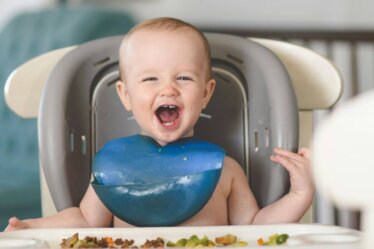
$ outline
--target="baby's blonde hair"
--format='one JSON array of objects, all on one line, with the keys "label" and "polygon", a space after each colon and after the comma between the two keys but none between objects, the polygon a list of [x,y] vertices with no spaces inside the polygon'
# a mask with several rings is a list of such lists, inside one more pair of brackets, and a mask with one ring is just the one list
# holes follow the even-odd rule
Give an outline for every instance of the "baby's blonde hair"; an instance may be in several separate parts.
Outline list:
[{"label": "baby's blonde hair", "polygon": [[205,58],[207,65],[207,78],[210,79],[212,74],[211,69],[211,62],[210,58],[211,56],[210,49],[208,41],[201,31],[194,26],[188,23],[178,19],[167,17],[160,17],[162,18],[157,18],[144,21],[140,23],[135,26],[127,33],[122,42],[120,49],[119,62],[120,72],[120,76],[123,81],[124,79],[124,74],[123,70],[121,70],[124,63],[123,58],[124,52],[127,42],[134,33],[138,31],[147,29],[150,30],[169,30],[173,31],[183,29],[187,29],[193,32],[199,37],[202,42],[205,53]]}]

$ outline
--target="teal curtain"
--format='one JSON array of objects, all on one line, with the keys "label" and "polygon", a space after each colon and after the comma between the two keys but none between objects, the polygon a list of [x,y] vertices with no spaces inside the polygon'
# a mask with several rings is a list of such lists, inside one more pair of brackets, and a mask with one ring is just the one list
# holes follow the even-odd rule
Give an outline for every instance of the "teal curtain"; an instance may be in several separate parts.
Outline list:
[{"label": "teal curtain", "polygon": [[[17,67],[29,59],[54,49],[79,44],[102,37],[124,34],[134,25],[133,19],[127,14],[121,11],[83,6],[78,8],[72,8],[62,7],[35,12],[21,14],[9,22],[0,32],[0,85],[2,90],[9,74]],[[39,171],[36,119],[23,119],[15,115],[5,104],[3,94],[0,94],[0,225],[0,230],[6,228],[9,217],[16,216],[23,218],[41,217]]]}]

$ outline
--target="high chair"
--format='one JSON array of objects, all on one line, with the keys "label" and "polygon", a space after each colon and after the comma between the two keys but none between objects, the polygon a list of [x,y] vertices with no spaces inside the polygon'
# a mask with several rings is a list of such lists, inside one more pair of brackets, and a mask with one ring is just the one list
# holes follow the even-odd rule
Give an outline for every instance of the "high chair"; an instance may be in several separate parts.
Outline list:
[{"label": "high chair", "polygon": [[[313,110],[331,108],[338,100],[342,91],[341,79],[335,67],[326,59],[307,49],[281,41],[253,38],[247,39],[230,35],[207,33],[206,35],[211,46],[213,75],[217,82],[216,90],[211,101],[200,117],[195,129],[196,136],[218,144],[226,150],[228,155],[237,160],[247,174],[251,188],[259,205],[264,206],[282,197],[289,189],[289,175],[282,167],[271,162],[269,158],[274,147],[279,147],[295,151],[300,146],[308,146],[313,133]],[[39,146],[42,183],[43,215],[49,215],[70,206],[78,205],[90,181],[90,169],[93,156],[108,140],[138,133],[139,129],[130,113],[126,112],[116,95],[115,83],[118,79],[118,50],[122,37],[111,37],[93,41],[82,45],[64,48],[47,53],[31,60],[20,67],[9,76],[5,90],[6,102],[15,113],[26,118],[38,117]],[[263,227],[259,230],[267,234],[273,229],[279,232],[283,229],[295,236],[294,243],[303,245],[317,243],[336,242],[325,248],[357,248],[360,233],[353,230],[332,226],[304,225],[271,225]],[[311,210],[304,218],[304,222],[313,222],[313,215]],[[244,232],[239,228],[224,228],[240,234]],[[201,229],[209,233],[215,233],[214,228]],[[306,234],[322,234],[319,236],[302,237]],[[160,229],[160,235],[171,231]],[[184,233],[188,230],[181,228],[179,232]],[[25,79],[34,84],[25,84]]]}]

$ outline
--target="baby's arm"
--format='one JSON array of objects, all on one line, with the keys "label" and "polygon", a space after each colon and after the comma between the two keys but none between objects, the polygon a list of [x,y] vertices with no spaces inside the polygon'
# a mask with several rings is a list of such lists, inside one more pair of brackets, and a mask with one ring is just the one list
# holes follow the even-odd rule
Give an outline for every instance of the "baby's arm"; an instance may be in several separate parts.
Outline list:
[{"label": "baby's arm", "polygon": [[253,221],[254,224],[279,223],[294,222],[298,222],[310,206],[313,200],[314,192],[314,187],[312,179],[310,157],[310,151],[305,148],[301,148],[297,154],[286,150],[276,149],[273,151],[277,154],[271,157],[274,162],[278,163],[288,170],[290,177],[291,188],[288,194],[279,200],[260,210],[256,215]]},{"label": "baby's arm", "polygon": [[230,192],[228,200],[229,220],[229,224],[261,224],[298,222],[309,207],[313,201],[314,189],[311,175],[310,156],[309,150],[301,148],[298,154],[276,148],[275,153],[277,154],[270,159],[280,164],[288,170],[290,174],[291,188],[289,193],[279,200],[259,210],[254,197],[248,185],[248,181],[243,171],[237,162],[230,158],[225,160],[226,174],[227,177],[232,179]]},{"label": "baby's arm", "polygon": [[227,203],[228,201],[228,214],[229,224],[236,225],[251,224],[255,216],[259,209],[256,202],[255,198],[250,189],[247,178],[243,170],[237,162],[230,157],[226,157],[224,162],[224,166],[221,178],[223,178],[225,185],[230,187]]},{"label": "baby's arm", "polygon": [[10,218],[9,223],[5,231],[11,231],[29,228],[37,228],[80,227],[107,227],[111,225],[112,221],[112,215],[109,210],[105,207],[97,196],[91,185],[90,185],[86,193],[81,202],[79,207],[74,207],[68,208],[54,215],[47,217],[32,219],[20,220],[15,217]]}]

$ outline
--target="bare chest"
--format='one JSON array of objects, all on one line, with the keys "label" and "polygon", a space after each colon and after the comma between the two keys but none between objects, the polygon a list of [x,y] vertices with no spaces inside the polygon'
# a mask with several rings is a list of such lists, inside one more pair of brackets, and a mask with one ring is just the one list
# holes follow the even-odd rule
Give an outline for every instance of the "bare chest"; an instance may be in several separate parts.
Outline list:
[{"label": "bare chest", "polygon": [[[211,226],[224,225],[228,225],[228,220],[227,199],[224,194],[220,185],[218,185],[215,191],[210,199],[206,205],[195,215],[189,219],[178,226]],[[116,217],[114,217],[114,227],[132,227],[134,226],[123,221]]]}]

